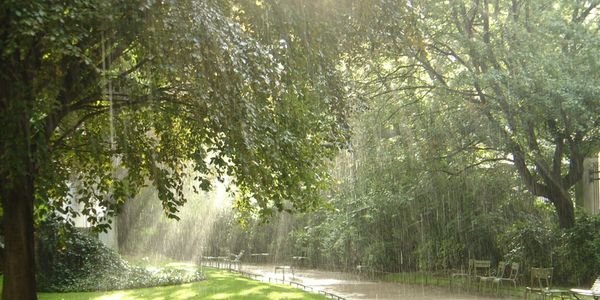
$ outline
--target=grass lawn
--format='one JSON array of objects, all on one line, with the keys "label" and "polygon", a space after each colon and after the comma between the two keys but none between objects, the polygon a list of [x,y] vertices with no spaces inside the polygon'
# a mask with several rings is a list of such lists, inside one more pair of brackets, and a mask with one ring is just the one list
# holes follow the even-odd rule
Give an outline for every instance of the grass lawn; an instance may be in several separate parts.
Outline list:
[{"label": "grass lawn", "polygon": [[[434,276],[431,274],[416,272],[406,272],[402,273],[385,274],[382,279],[386,281],[397,282],[408,284],[427,285],[432,285],[455,289],[463,289],[488,295],[498,295],[502,297],[507,296],[517,298],[523,298],[525,294],[525,286],[519,285],[516,287],[507,282],[503,283],[498,292],[495,286],[490,283],[479,285],[475,283],[468,284],[465,278],[458,278],[451,284],[449,275],[442,275]],[[552,289],[568,291],[573,286],[553,286]],[[534,293],[527,296],[531,299],[542,299],[540,295]],[[592,299],[591,297],[579,296],[580,299]],[[559,294],[555,294],[552,299],[555,297],[559,297]],[[568,300],[572,298],[564,298]]]},{"label": "grass lawn", "polygon": [[[478,287],[478,283],[467,284],[465,278],[459,278],[455,279],[452,285],[449,275],[443,275],[434,276],[430,274],[417,272],[406,272],[402,273],[386,274],[383,278],[383,280],[410,284],[425,285],[432,285],[456,289],[469,289],[482,293],[492,295],[496,295],[497,293],[496,287],[491,284],[484,284]],[[511,285],[504,282],[499,291],[500,296],[509,296],[522,298],[524,295],[525,287],[519,286],[515,288]]]},{"label": "grass lawn", "polygon": [[204,270],[207,280],[199,282],[174,286],[103,292],[67,293],[38,293],[39,300],[80,300],[84,299],[95,300],[161,300],[196,299],[326,299],[324,296],[305,292],[287,285],[271,284],[261,282],[244,278],[236,274],[225,271],[206,268]]}]

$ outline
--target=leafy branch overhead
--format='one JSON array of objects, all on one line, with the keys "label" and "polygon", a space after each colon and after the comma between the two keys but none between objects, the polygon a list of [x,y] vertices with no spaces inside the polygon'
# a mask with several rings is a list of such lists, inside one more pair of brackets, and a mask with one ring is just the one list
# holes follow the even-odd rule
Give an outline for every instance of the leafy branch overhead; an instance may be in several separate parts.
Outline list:
[{"label": "leafy branch overhead", "polygon": [[[179,207],[188,200],[183,191],[185,174],[194,169],[196,189],[209,189],[213,176],[220,178],[229,177],[237,195],[236,207],[242,212],[268,216],[272,210],[307,210],[319,204],[319,190],[326,182],[326,162],[344,142],[346,134],[342,90],[333,65],[326,65],[326,57],[312,55],[309,60],[321,68],[297,63],[308,55],[308,45],[289,41],[287,46],[264,40],[258,33],[250,31],[236,15],[241,13],[239,8],[232,10],[233,4],[193,1],[160,2],[148,1],[89,1],[64,4],[7,2],[4,6],[16,13],[2,19],[11,25],[3,32],[2,68],[23,69],[21,73],[3,73],[3,82],[10,82],[17,87],[7,91],[16,91],[9,97],[2,97],[2,126],[15,126],[15,116],[9,112],[22,108],[31,118],[31,143],[37,145],[33,152],[38,216],[54,209],[68,215],[78,214],[67,205],[72,197],[81,202],[89,221],[104,228],[109,216],[115,213],[121,204],[148,182],[156,187],[166,214],[175,219]],[[8,158],[20,155],[9,150],[17,138],[7,137],[3,142],[3,155]],[[20,171],[16,158],[13,165],[2,165],[3,176]],[[287,39],[284,31],[276,41]],[[114,143],[111,142],[111,125],[114,132]]]}]

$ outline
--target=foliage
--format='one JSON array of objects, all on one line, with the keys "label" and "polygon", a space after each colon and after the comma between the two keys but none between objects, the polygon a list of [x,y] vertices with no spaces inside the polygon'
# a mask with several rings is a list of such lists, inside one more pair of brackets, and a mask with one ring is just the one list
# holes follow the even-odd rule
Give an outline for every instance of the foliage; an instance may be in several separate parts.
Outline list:
[{"label": "foliage", "polygon": [[[87,0],[69,4],[39,4],[28,6],[12,1],[5,3],[6,10],[19,12],[7,17],[9,38],[3,42],[3,68],[30,69],[38,74],[30,95],[17,95],[30,104],[26,107],[6,106],[1,121],[10,128],[15,111],[22,110],[31,116],[32,143],[36,143],[36,179],[37,209],[44,211],[56,209],[68,215],[86,214],[90,222],[106,229],[107,216],[114,214],[123,201],[137,192],[148,180],[156,186],[166,214],[176,218],[177,207],[188,200],[181,194],[183,167],[192,162],[197,175],[196,188],[205,190],[211,187],[206,175],[230,176],[238,198],[236,205],[240,212],[254,211],[265,217],[272,211],[284,209],[283,200],[288,201],[287,210],[314,208],[318,202],[318,190],[324,186],[326,175],[323,160],[332,156],[345,135],[343,104],[344,94],[338,81],[337,86],[326,83],[337,79],[330,66],[322,70],[310,68],[312,76],[300,72],[309,66],[292,63],[291,57],[316,63],[325,62],[324,56],[305,57],[302,53],[288,53],[287,47],[262,44],[247,30],[226,15],[229,5],[213,2],[182,1],[177,3],[115,1],[113,2]],[[18,138],[3,139],[8,165],[2,164],[2,175],[24,168],[12,155],[10,143]],[[73,197],[85,206],[83,212],[75,212],[67,206],[69,188]],[[16,78],[3,78],[17,87],[28,88],[32,83]],[[305,44],[293,44],[294,51],[306,51]],[[245,18],[246,26],[257,20]],[[2,96],[8,106],[11,98]],[[25,59],[25,52],[33,57]]]},{"label": "foliage", "polygon": [[38,232],[39,241],[38,252],[38,277],[39,283],[38,290],[43,291],[64,292],[110,290],[181,284],[200,280],[204,277],[195,270],[191,272],[174,268],[164,268],[152,270],[130,265],[119,256],[119,254],[103,245],[99,240],[86,233],[77,230],[54,222],[43,222]]},{"label": "foliage", "polygon": [[525,272],[531,267],[552,267],[554,262],[552,259],[555,254],[556,248],[560,239],[560,229],[549,227],[538,219],[530,219],[528,220],[523,220],[512,225],[504,232],[499,237],[499,244],[502,245],[502,251],[506,253],[505,257],[508,261],[519,262],[521,263]]},{"label": "foliage", "polygon": [[[581,178],[584,157],[598,152],[598,85],[588,83],[600,81],[598,53],[599,47],[597,1],[549,1],[543,0],[523,2],[507,1],[423,1],[409,2],[379,1],[372,10],[378,15],[378,22],[358,23],[369,28],[371,51],[356,65],[354,73],[365,83],[359,86],[366,96],[386,98],[388,103],[401,102],[398,112],[408,117],[437,112],[446,122],[447,133],[434,136],[428,135],[428,127],[414,126],[421,138],[437,138],[448,164],[442,169],[452,173],[489,163],[504,161],[512,164],[526,187],[532,194],[546,198],[555,207],[560,225],[566,228],[574,225],[574,211],[570,191]],[[465,151],[479,155],[476,160],[463,161]],[[450,133],[461,137],[454,143],[445,143]]]},{"label": "foliage", "polygon": [[593,282],[600,274],[600,215],[589,215],[580,211],[577,217],[575,226],[564,233],[556,250],[558,258],[557,266],[559,267],[560,280],[581,286],[591,286]]},{"label": "foliage", "polygon": [[500,244],[507,260],[521,262],[525,274],[528,274],[529,267],[554,267],[553,282],[558,283],[581,286],[590,286],[600,272],[598,268],[600,243],[599,237],[600,225],[600,215],[591,215],[578,211],[575,226],[569,229],[562,229],[555,226],[548,226],[552,221],[533,218],[521,221],[510,226],[504,233],[499,236]]}]

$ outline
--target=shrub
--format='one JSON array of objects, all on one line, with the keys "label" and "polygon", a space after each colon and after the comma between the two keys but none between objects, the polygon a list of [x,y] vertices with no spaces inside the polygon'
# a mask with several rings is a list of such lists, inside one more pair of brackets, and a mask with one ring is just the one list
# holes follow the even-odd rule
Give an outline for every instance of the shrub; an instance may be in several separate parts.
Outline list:
[{"label": "shrub", "polygon": [[589,215],[583,212],[578,212],[574,227],[566,230],[553,226],[535,219],[516,223],[499,236],[499,244],[503,246],[502,250],[505,254],[505,259],[522,263],[524,267],[524,273],[528,275],[529,267],[554,267],[553,280],[554,284],[589,286],[594,279],[600,275],[600,215]]},{"label": "shrub", "polygon": [[596,277],[600,275],[600,214],[591,215],[581,212],[577,216],[575,226],[565,231],[557,251],[559,258],[559,272],[562,276],[557,279],[571,284],[584,285],[590,285]]},{"label": "shrub", "polygon": [[551,228],[539,220],[533,219],[515,223],[505,231],[499,235],[499,244],[506,260],[515,262],[519,262],[526,265],[526,271],[531,267],[548,267],[552,266],[552,259],[554,250],[558,242],[558,228]]},{"label": "shrub", "polygon": [[151,270],[129,264],[121,258],[117,252],[105,246],[97,239],[90,234],[55,222],[48,221],[41,224],[37,234],[38,289],[42,291],[55,292],[90,291],[124,289],[177,284],[200,280],[202,276],[198,271],[190,272],[185,270],[170,268],[163,268]]}]

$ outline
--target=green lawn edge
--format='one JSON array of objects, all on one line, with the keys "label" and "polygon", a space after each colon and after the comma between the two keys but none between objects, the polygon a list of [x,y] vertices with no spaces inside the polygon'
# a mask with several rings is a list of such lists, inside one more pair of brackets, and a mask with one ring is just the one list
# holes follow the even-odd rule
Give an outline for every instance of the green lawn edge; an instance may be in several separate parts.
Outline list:
[{"label": "green lawn edge", "polygon": [[438,286],[454,290],[462,290],[471,291],[475,293],[483,294],[493,296],[523,298],[525,291],[525,287],[518,286],[516,288],[504,283],[498,291],[494,285],[487,283],[482,283],[482,284],[470,282],[462,278],[457,278],[453,280],[448,276],[436,276],[427,273],[413,272],[408,273],[396,273],[388,274],[383,277],[384,281],[396,282],[405,284],[424,285]]},{"label": "green lawn edge", "polygon": [[207,278],[202,281],[180,285],[124,290],[100,292],[62,293],[38,293],[38,300],[147,300],[151,299],[170,300],[197,299],[274,299],[327,299],[325,296],[304,291],[287,285],[266,283],[246,278],[234,273],[227,271],[208,268],[204,268],[203,271]]},{"label": "green lawn edge", "polygon": [[[475,293],[499,297],[524,298],[526,287],[523,285],[518,285],[515,287],[508,283],[503,283],[498,290],[495,285],[488,283],[484,283],[470,282],[464,278],[457,278],[453,280],[448,276],[437,276],[428,273],[414,272],[406,272],[402,273],[393,273],[387,274],[381,277],[382,281],[395,282],[406,284],[432,286],[437,286],[447,288],[453,290],[459,290],[471,291]],[[553,286],[551,289],[568,291],[572,287],[560,286]],[[528,296],[531,299],[538,299],[535,293]],[[582,299],[592,299],[591,297],[579,296]],[[568,298],[567,295],[563,295],[564,299],[576,299],[574,298]],[[558,298],[561,296],[553,296]]]}]

